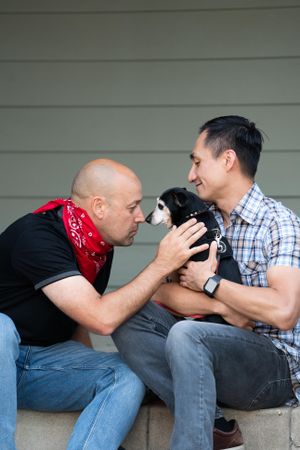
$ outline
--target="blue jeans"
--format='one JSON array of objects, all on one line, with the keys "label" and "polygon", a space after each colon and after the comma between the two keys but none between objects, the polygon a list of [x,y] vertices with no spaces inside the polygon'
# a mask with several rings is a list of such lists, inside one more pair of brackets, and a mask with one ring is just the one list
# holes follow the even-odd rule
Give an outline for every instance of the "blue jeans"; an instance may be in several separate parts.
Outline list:
[{"label": "blue jeans", "polygon": [[0,449],[11,450],[16,450],[14,439],[16,423],[16,414],[17,408],[44,411],[72,411],[83,410],[76,423],[68,444],[67,450],[116,450],[122,442],[133,424],[144,395],[144,385],[134,373],[126,366],[117,353],[96,352],[75,341],[69,341],[48,347],[24,346],[19,344],[19,336],[11,319],[0,313]]},{"label": "blue jeans", "polygon": [[174,414],[174,425],[171,442],[171,450],[209,450],[213,448],[213,428],[217,402],[230,407],[247,410],[280,406],[293,397],[293,393],[288,363],[285,355],[274,346],[270,339],[232,326],[186,320],[178,321],[164,309],[150,302],[136,315],[116,330],[112,337],[123,358],[139,376],[167,405]]}]

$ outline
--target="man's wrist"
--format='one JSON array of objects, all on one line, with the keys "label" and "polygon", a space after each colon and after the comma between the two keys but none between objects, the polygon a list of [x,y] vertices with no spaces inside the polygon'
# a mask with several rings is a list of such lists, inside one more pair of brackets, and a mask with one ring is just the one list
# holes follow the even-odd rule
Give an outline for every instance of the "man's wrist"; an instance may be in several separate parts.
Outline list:
[{"label": "man's wrist", "polygon": [[169,276],[169,275],[171,271],[166,268],[166,266],[162,264],[156,259],[155,259],[149,263],[148,267],[150,270],[155,272],[156,276],[156,277],[161,278],[161,281],[164,281],[167,276]]},{"label": "man's wrist", "polygon": [[214,274],[215,275],[210,276],[204,284],[203,287],[203,292],[212,298],[214,297],[216,292],[219,287],[222,277],[218,275]]},{"label": "man's wrist", "polygon": [[204,286],[208,280],[210,278],[215,275],[215,273],[210,271],[205,271],[207,272],[202,272],[201,275],[200,282],[200,286],[202,286],[202,292],[204,287]]}]

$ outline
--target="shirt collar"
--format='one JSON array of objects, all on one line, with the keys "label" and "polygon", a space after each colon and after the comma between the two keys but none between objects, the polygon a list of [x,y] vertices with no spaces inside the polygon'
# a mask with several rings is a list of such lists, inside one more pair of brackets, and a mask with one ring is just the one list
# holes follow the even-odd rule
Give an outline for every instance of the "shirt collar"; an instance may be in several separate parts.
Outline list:
[{"label": "shirt collar", "polygon": [[233,209],[232,213],[240,216],[244,220],[250,224],[254,223],[258,212],[260,208],[260,204],[264,196],[258,185],[254,182],[252,186],[242,198],[235,208]]},{"label": "shirt collar", "polygon": [[[244,220],[250,224],[253,224],[260,208],[260,204],[264,196],[258,185],[254,182],[250,189],[246,193],[232,211],[230,215],[232,217],[236,216],[240,216]],[[209,209],[215,212],[219,212],[219,211],[215,204],[210,204]]]}]

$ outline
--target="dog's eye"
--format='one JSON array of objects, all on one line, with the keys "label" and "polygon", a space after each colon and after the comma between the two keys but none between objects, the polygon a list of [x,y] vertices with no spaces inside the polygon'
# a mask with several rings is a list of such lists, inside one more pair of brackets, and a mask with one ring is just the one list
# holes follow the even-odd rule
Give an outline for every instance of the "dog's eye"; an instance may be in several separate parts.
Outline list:
[{"label": "dog's eye", "polygon": [[158,209],[162,210],[163,209],[163,205],[161,204],[156,205],[158,206]]}]

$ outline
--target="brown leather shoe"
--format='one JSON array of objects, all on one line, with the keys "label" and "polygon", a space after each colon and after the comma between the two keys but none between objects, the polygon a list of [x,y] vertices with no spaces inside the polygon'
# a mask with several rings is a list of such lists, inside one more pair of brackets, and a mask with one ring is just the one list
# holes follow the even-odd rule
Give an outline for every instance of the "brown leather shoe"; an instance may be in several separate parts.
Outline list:
[{"label": "brown leather shoe", "polygon": [[229,432],[225,432],[218,429],[214,428],[213,436],[214,442],[214,450],[227,450],[231,449],[238,450],[244,450],[245,448],[243,444],[243,438],[238,424],[235,420],[233,430]]}]

